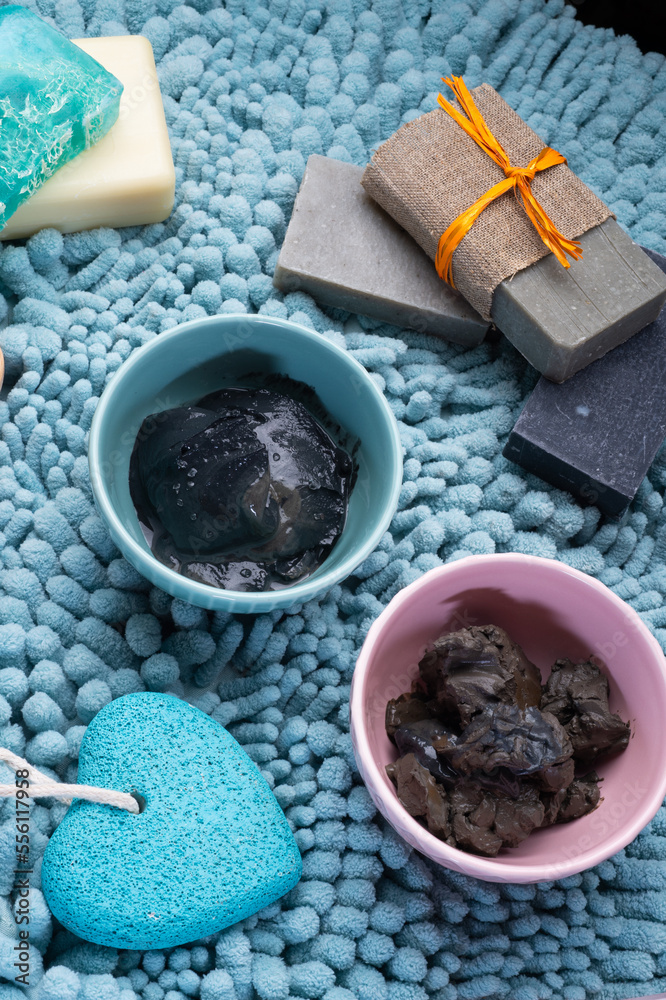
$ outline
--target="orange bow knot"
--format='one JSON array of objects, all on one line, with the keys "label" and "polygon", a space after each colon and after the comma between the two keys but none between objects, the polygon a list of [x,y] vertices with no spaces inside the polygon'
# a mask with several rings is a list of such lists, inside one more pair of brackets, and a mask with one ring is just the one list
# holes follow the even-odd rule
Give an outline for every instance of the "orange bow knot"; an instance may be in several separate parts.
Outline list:
[{"label": "orange bow knot", "polygon": [[435,263],[438,274],[453,287],[452,264],[453,253],[482,211],[497,198],[513,188],[519,192],[526,212],[543,242],[565,268],[571,267],[564,254],[578,260],[582,255],[579,242],[567,238],[559,231],[538,202],[531,189],[531,183],[537,173],[557,164],[566,162],[566,158],[554,149],[546,147],[525,167],[513,167],[506,152],[487,126],[462,78],[453,76],[453,80],[441,78],[453,91],[465,113],[462,114],[439,94],[438,103],[504,171],[505,179],[494,185],[471,206],[458,216],[440,238]]},{"label": "orange bow knot", "polygon": [[529,181],[533,180],[537,172],[536,164],[536,160],[532,160],[528,166],[524,168],[516,168],[512,167],[504,170],[507,178],[523,178]]}]

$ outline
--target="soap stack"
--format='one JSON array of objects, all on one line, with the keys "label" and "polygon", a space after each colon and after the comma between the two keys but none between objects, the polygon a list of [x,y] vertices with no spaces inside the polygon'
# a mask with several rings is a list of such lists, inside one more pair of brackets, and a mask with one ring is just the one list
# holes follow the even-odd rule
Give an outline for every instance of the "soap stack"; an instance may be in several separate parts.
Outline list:
[{"label": "soap stack", "polygon": [[[637,246],[618,224],[607,207],[487,84],[468,92],[461,80],[448,81],[460,103],[454,107],[440,97],[441,107],[407,123],[377,149],[366,169],[313,154],[309,159],[274,276],[274,284],[283,291],[304,290],[323,303],[438,336],[471,347],[481,343],[493,323],[543,377],[510,436],[504,455],[542,478],[617,519],[625,512],[666,434],[666,390],[662,343],[666,333],[666,260]],[[466,231],[449,256],[448,272],[443,269],[447,241],[463,222]],[[483,207],[468,224],[464,219],[483,201]]]},{"label": "soap stack", "polygon": [[[24,7],[10,5],[0,9],[0,89],[5,103],[0,115],[0,241],[23,238],[47,227],[66,233],[104,226],[115,228],[160,222],[168,217],[174,205],[175,172],[152,48],[148,39],[138,35],[70,40]],[[25,115],[26,100],[33,112]]]}]

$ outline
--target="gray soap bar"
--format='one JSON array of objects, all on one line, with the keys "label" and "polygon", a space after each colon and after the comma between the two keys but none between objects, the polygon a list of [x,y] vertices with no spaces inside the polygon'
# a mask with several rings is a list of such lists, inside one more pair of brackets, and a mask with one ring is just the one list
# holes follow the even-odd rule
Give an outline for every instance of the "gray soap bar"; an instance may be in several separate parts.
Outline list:
[{"label": "gray soap bar", "polygon": [[510,341],[538,371],[553,381],[562,382],[628,339],[657,317],[666,298],[666,276],[630,238],[612,218],[580,237],[584,256],[565,270],[552,253],[498,285],[494,294],[491,314],[494,322]]},{"label": "gray soap bar", "polygon": [[[562,385],[540,379],[509,436],[503,455],[559,488],[569,492],[582,503],[595,504],[610,517],[619,518],[628,507],[666,435],[666,306],[657,319],[627,342],[611,351]],[[646,250],[661,272],[666,272],[666,258],[650,250]]]},{"label": "gray soap bar", "polygon": [[284,293],[303,290],[322,303],[382,320],[388,323],[437,335],[462,345],[473,346],[481,343],[489,326],[467,302],[438,277],[432,262],[410,236],[366,194],[359,181],[364,171],[354,165],[314,154],[310,156],[275,271],[273,284]]}]

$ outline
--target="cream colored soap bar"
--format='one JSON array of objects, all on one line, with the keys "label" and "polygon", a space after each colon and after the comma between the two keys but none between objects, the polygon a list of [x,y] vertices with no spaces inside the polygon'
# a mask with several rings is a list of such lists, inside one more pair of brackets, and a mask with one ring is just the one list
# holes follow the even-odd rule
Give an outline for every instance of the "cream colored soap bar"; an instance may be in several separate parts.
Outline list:
[{"label": "cream colored soap bar", "polygon": [[84,50],[118,78],[124,85],[118,119],[106,136],[60,169],[19,208],[0,232],[0,240],[16,239],[27,236],[43,228],[55,228],[64,233],[105,226],[114,228],[159,222],[167,218],[174,206],[175,173],[152,49],[149,41],[140,35],[73,40]]}]

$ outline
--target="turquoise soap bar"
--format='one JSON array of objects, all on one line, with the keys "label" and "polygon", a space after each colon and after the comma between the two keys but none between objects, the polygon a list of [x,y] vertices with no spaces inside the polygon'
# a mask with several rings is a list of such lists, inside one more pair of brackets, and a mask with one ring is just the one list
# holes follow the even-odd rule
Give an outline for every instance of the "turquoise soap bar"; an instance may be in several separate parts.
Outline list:
[{"label": "turquoise soap bar", "polygon": [[286,818],[257,767],[225,729],[201,711],[169,694],[139,693],[124,696],[106,705],[89,724],[80,749],[78,783],[136,793],[146,801],[142,812],[136,814],[114,807],[76,799],[51,837],[42,862],[42,889],[52,913],[66,928],[90,943],[135,950],[167,948],[190,942],[223,929],[271,904],[295,885],[303,870],[300,855]]},{"label": "turquoise soap bar", "polygon": [[14,5],[0,8],[0,230],[19,206],[61,166],[92,145],[107,133],[118,117],[122,83],[95,60],[32,12]]}]

